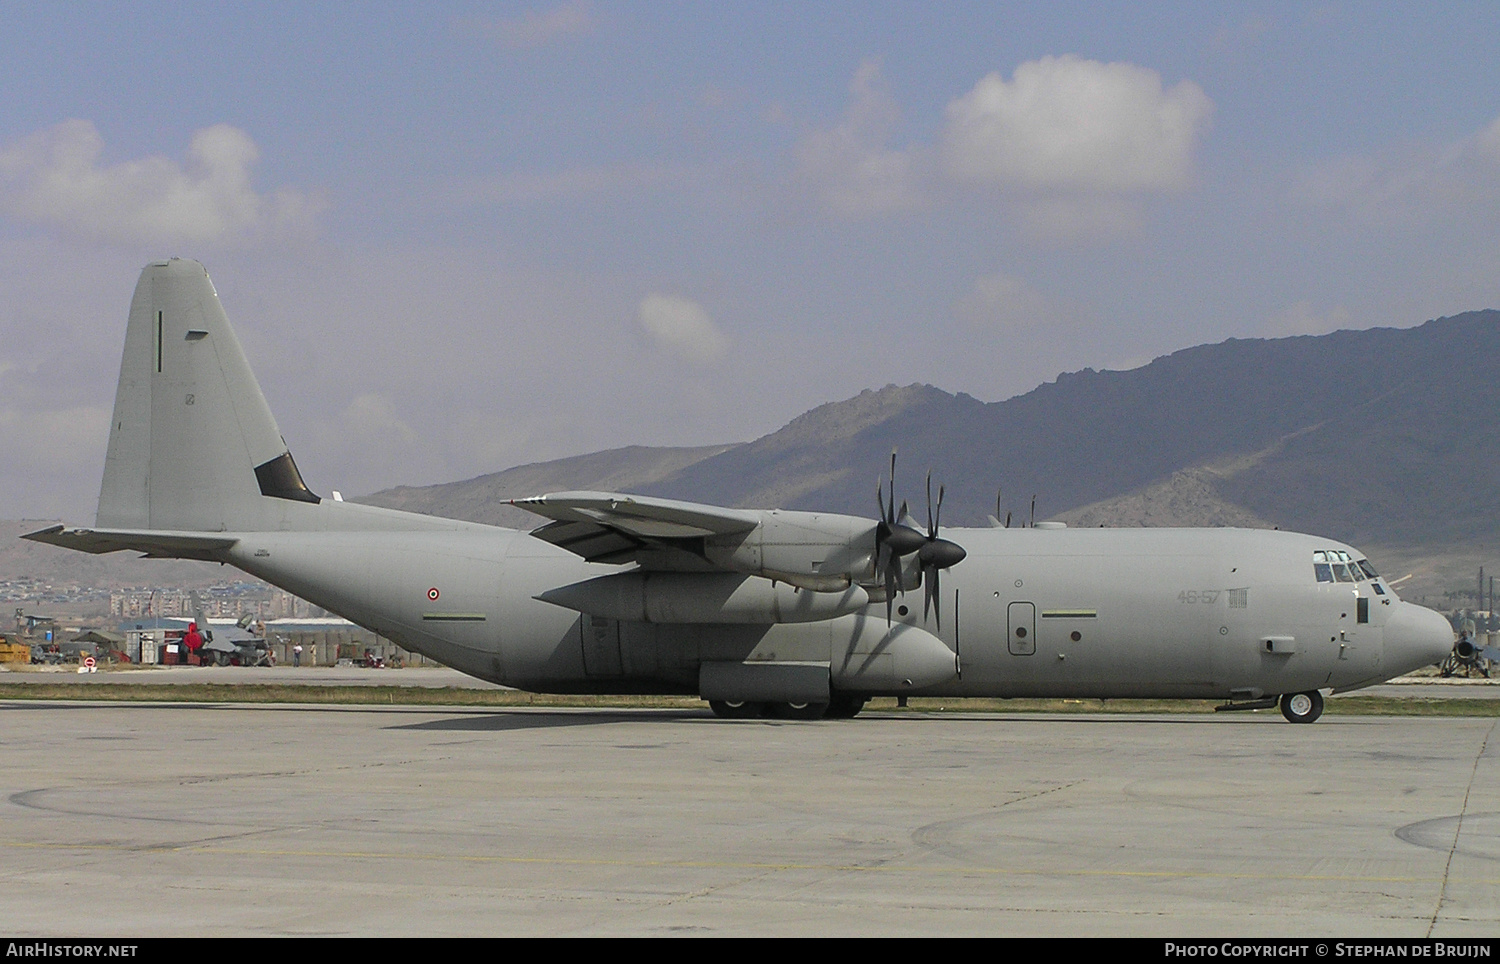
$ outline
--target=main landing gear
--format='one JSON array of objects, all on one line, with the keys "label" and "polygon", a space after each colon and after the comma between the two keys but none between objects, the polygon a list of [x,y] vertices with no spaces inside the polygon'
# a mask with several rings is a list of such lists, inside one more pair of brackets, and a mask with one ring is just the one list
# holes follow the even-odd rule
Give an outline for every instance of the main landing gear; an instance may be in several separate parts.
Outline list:
[{"label": "main landing gear", "polygon": [[1311,723],[1317,720],[1323,711],[1324,701],[1322,694],[1317,690],[1301,693],[1285,694],[1280,697],[1280,708],[1285,718],[1291,723]]},{"label": "main landing gear", "polygon": [[836,719],[851,719],[858,714],[867,701],[867,697],[838,693],[834,693],[828,703],[793,703],[746,701],[710,700],[709,705],[716,716],[726,719],[748,719],[762,717],[797,720]]}]

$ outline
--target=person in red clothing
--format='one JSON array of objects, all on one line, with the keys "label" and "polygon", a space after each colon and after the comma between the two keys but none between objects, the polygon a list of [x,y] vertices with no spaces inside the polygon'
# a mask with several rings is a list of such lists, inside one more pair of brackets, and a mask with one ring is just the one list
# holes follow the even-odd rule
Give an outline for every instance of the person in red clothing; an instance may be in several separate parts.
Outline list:
[{"label": "person in red clothing", "polygon": [[197,656],[203,644],[203,637],[199,632],[195,621],[190,623],[189,627],[183,638],[183,642],[188,652],[188,656]]}]

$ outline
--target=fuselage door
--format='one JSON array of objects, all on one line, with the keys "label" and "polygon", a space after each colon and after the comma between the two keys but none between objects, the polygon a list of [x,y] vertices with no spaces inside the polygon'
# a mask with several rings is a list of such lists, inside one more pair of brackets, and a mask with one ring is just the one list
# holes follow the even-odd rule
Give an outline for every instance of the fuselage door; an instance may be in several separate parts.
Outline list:
[{"label": "fuselage door", "polygon": [[1025,656],[1034,655],[1036,648],[1036,614],[1035,605],[1030,602],[1010,602],[1008,609],[1008,648],[1012,655]]}]

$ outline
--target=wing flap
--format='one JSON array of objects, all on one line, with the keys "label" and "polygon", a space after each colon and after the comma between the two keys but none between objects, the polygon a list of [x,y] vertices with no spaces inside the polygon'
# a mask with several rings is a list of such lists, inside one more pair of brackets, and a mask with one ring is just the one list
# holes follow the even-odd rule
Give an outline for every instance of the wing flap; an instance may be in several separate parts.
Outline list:
[{"label": "wing flap", "polygon": [[574,553],[591,562],[605,562],[626,561],[645,544],[641,541],[600,523],[585,521],[555,521],[533,531],[530,535]]},{"label": "wing flap", "polygon": [[510,503],[554,521],[531,532],[536,537],[578,555],[591,562],[624,563],[634,561],[651,568],[697,568],[701,563],[704,539],[752,532],[761,521],[759,513],[678,501],[612,493],[586,492],[564,492],[514,500]]},{"label": "wing flap", "polygon": [[760,523],[759,513],[680,501],[613,493],[585,492],[564,492],[513,500],[511,504],[556,521],[592,522],[643,539],[675,539],[747,533]]}]

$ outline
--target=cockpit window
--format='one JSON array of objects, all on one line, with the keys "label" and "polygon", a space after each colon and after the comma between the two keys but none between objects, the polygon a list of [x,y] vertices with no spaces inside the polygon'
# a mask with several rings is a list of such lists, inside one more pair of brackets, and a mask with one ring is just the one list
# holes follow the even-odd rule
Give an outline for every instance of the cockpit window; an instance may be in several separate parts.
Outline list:
[{"label": "cockpit window", "polygon": [[1357,583],[1378,578],[1374,570],[1366,560],[1355,560],[1350,553],[1340,550],[1315,550],[1313,554],[1313,566],[1316,582],[1329,582]]}]

